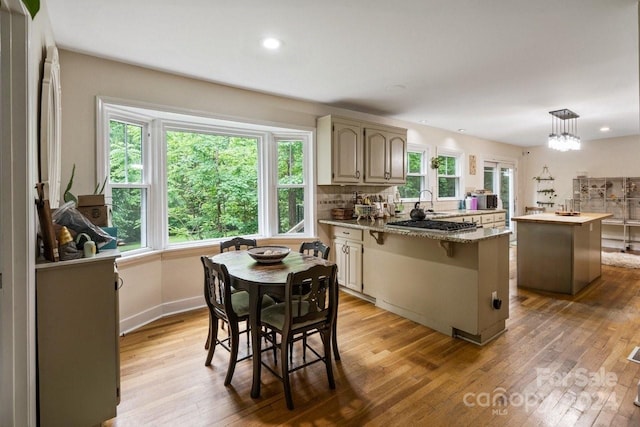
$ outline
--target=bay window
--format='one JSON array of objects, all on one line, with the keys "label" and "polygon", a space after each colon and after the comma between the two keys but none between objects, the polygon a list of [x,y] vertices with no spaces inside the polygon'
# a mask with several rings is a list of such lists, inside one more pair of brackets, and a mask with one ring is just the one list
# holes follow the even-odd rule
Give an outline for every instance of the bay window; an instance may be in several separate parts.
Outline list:
[{"label": "bay window", "polygon": [[116,227],[121,252],[150,250],[205,243],[212,240],[240,236],[266,237],[283,236],[309,237],[314,234],[312,176],[311,133],[307,131],[269,127],[116,104],[98,99],[98,182],[107,178],[105,197],[110,208],[112,226]]}]

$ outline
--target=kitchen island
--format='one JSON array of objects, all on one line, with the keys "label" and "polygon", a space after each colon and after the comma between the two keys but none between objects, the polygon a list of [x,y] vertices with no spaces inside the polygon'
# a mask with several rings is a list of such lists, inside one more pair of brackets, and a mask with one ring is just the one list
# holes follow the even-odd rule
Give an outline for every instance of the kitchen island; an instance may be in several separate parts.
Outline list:
[{"label": "kitchen island", "polygon": [[340,268],[342,263],[347,270],[357,268],[353,262],[341,263],[338,259],[354,248],[341,243],[348,233],[348,240],[358,242],[355,248],[361,250],[361,270],[362,292],[370,298],[377,306],[427,326],[440,332],[479,344],[484,344],[505,331],[505,322],[509,315],[509,229],[503,227],[495,228],[481,228],[471,231],[447,233],[416,229],[399,229],[387,225],[387,221],[321,220],[321,224],[331,226],[330,235],[334,242],[332,251]]},{"label": "kitchen island", "polygon": [[562,216],[551,213],[544,213],[515,217],[511,219],[517,222],[517,278],[519,287],[574,295],[601,275],[601,224],[603,219],[613,215],[608,213],[583,213],[576,216]]}]

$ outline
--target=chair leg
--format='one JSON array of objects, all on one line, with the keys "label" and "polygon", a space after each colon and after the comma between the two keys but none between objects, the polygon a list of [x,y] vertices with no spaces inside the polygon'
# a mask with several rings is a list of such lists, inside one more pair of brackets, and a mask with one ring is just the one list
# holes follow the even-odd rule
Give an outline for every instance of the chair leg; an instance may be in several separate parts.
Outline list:
[{"label": "chair leg", "polygon": [[271,331],[272,348],[274,363],[276,367],[277,365],[277,354],[276,335],[275,331]]},{"label": "chair leg", "polygon": [[210,366],[212,358],[214,354],[217,341],[218,325],[219,321],[217,317],[212,316],[211,320],[211,325],[209,333],[210,337],[207,357],[205,362],[205,366]]},{"label": "chair leg", "polygon": [[246,332],[247,330],[246,337],[246,341],[248,352],[251,347],[250,346],[250,326],[249,319],[247,319],[246,321],[245,328]]},{"label": "chair leg", "polygon": [[286,340],[283,335],[281,343],[281,363],[282,365],[281,370],[285,396],[287,407],[289,410],[293,410],[294,408],[291,390],[289,374],[289,346],[288,337]]},{"label": "chair leg", "polygon": [[229,364],[224,384],[226,387],[230,384],[233,376],[238,355],[239,335],[239,327],[238,323],[234,322],[229,322],[228,325],[230,341],[230,355]]},{"label": "chair leg", "polygon": [[326,369],[329,385],[331,389],[335,389],[335,382],[333,374],[332,365],[331,350],[332,352],[331,345],[332,347],[331,331],[330,329],[326,329],[320,332],[322,337],[323,337],[324,351]]},{"label": "chair leg", "polygon": [[307,340],[307,333],[305,330],[303,333],[303,363],[306,363],[306,358]]},{"label": "chair leg", "polygon": [[334,357],[336,361],[340,361],[341,360],[338,348],[337,339],[337,317],[333,324],[332,329],[332,344],[334,355]]},{"label": "chair leg", "polygon": [[212,316],[210,312],[209,314],[209,325],[207,338],[205,344],[205,349],[209,349],[211,337],[212,321]]}]

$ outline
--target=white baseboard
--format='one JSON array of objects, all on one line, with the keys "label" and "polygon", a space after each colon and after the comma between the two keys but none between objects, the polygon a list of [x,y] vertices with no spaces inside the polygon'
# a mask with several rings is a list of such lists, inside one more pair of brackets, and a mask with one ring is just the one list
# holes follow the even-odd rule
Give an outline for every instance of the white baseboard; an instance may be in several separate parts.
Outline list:
[{"label": "white baseboard", "polygon": [[205,305],[202,297],[194,297],[170,302],[150,308],[127,318],[120,320],[120,334],[123,335],[132,332],[149,323],[167,316],[197,309],[204,307]]}]

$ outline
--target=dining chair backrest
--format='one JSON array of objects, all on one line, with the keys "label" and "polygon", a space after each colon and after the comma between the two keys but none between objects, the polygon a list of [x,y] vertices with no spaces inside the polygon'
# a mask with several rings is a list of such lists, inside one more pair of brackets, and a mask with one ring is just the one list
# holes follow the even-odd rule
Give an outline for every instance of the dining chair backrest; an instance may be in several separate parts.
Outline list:
[{"label": "dining chair backrest", "polygon": [[[328,266],[317,265],[303,271],[289,274],[285,286],[285,316],[283,330],[294,330],[298,328],[323,323],[330,325],[335,321],[337,308],[338,288],[336,276],[337,266],[333,265]],[[309,291],[304,294],[294,292],[302,286]]]},{"label": "dining chair backrest", "polygon": [[227,269],[225,265],[216,263],[206,256],[202,256],[201,260],[204,270],[204,295],[207,306],[212,310],[232,321],[237,317],[232,308],[231,297],[232,293],[230,277]]},{"label": "dining chair backrest", "polygon": [[248,249],[256,247],[257,243],[256,239],[251,239],[239,237],[234,237],[234,238],[226,241],[220,242],[220,253],[228,251],[232,248],[235,250]]},{"label": "dining chair backrest", "polygon": [[328,259],[330,250],[330,247],[326,245],[322,242],[318,240],[311,242],[303,242],[300,247],[299,252],[311,255],[325,259]]}]

